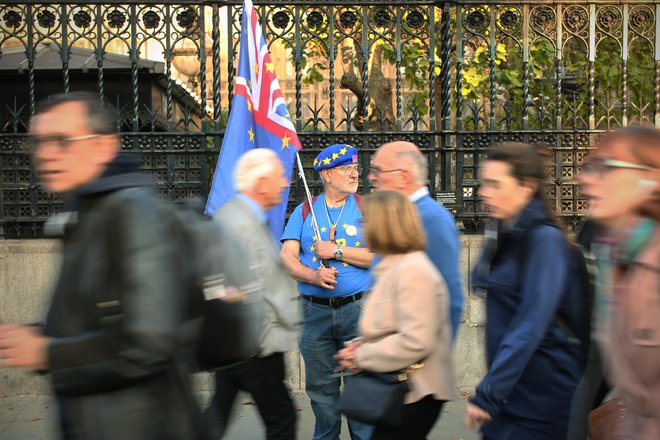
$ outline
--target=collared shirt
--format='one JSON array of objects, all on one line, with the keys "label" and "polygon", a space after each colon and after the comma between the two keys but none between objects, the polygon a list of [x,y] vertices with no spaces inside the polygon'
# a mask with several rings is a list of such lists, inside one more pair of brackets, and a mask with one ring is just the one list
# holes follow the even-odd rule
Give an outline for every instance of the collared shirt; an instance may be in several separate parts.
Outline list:
[{"label": "collared shirt", "polygon": [[423,186],[408,196],[408,197],[411,202],[415,203],[419,200],[425,196],[430,194],[427,187]]},{"label": "collared shirt", "polygon": [[249,197],[243,194],[238,193],[237,197],[246,204],[251,211],[256,214],[260,222],[264,223],[268,223],[268,218],[267,213],[259,204]]}]

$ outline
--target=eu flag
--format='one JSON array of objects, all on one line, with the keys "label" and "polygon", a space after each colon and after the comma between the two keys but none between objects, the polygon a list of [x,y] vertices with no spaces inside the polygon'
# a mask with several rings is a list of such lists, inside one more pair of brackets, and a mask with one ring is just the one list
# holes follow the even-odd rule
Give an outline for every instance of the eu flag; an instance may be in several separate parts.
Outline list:
[{"label": "eu flag", "polygon": [[[257,15],[251,0],[244,0],[243,7],[238,73],[231,110],[205,210],[205,214],[212,216],[220,206],[235,196],[236,192],[233,180],[233,171],[236,163],[242,154],[253,148],[270,148],[279,156],[290,181],[296,153],[301,147],[293,124],[289,115],[261,29]],[[283,202],[269,211],[269,225],[275,239],[282,235],[289,192],[288,188],[283,195]]]}]

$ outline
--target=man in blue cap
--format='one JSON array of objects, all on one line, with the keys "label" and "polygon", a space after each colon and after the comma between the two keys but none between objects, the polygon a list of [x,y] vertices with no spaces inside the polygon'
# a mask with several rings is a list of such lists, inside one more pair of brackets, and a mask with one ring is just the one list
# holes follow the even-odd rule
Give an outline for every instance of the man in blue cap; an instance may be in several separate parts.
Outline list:
[{"label": "man in blue cap", "polygon": [[[305,362],[306,388],[315,416],[314,440],[338,440],[341,429],[341,416],[337,409],[337,403],[340,393],[340,379],[332,376],[337,365],[334,356],[347,342],[358,336],[358,320],[362,306],[363,297],[371,282],[368,271],[373,255],[366,247],[359,223],[361,216],[357,191],[360,172],[356,149],[346,144],[336,144],[325,148],[314,160],[314,169],[320,173],[325,191],[313,200],[312,206],[305,202],[297,207],[292,214],[282,237],[283,244],[281,254],[285,264],[298,282],[298,289],[302,298],[303,328],[300,340],[300,350]],[[368,439],[371,435],[373,428],[360,422],[348,419],[348,426],[352,440]]]}]

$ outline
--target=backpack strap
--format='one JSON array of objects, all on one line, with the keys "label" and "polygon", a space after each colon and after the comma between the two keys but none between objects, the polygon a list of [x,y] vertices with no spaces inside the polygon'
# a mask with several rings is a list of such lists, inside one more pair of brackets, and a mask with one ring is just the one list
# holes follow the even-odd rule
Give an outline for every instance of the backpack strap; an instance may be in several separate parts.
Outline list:
[{"label": "backpack strap", "polygon": [[[310,203],[308,199],[307,199],[303,202],[302,211],[303,223],[304,223],[311,212],[311,207]],[[318,198],[318,195],[312,198],[312,203],[315,203]]]},{"label": "backpack strap", "polygon": [[[580,345],[584,351],[588,351],[591,338],[591,320],[593,304],[595,292],[595,284],[597,269],[594,257],[589,251],[579,244],[575,243],[569,243],[571,255],[573,255],[577,262],[577,266],[581,276],[581,307],[582,323],[579,329],[573,329],[562,315],[557,311],[553,323],[567,335],[568,341],[576,345]],[[530,245],[530,239],[533,232],[537,227],[544,225],[558,227],[555,223],[545,222],[536,225],[523,236],[522,241],[519,246],[517,255],[519,268],[521,269],[526,260]]]},{"label": "backpack strap", "polygon": [[[302,213],[303,221],[304,223],[311,212],[311,206],[308,200],[304,200],[302,208]],[[358,194],[353,194],[354,199],[357,205],[359,210],[362,211],[361,207],[362,205],[362,196]],[[314,196],[312,199],[312,203],[315,203],[318,198],[318,196]]]},{"label": "backpack strap", "polygon": [[361,213],[362,211],[362,202],[363,196],[359,194],[355,193],[357,194],[353,194],[353,196],[357,205],[357,206]]}]

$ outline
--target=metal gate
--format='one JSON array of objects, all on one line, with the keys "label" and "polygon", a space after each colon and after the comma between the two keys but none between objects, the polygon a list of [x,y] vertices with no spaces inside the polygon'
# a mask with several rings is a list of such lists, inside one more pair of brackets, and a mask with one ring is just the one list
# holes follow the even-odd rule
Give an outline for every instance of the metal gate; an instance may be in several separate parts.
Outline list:
[{"label": "metal gate", "polygon": [[[557,213],[573,227],[585,212],[575,179],[588,149],[602,132],[618,126],[640,123],[660,126],[660,55],[657,44],[660,3],[649,1],[379,1],[265,1],[255,0],[280,82],[303,147],[301,152],[308,180],[320,191],[320,183],[310,164],[317,152],[331,143],[344,142],[358,147],[361,163],[368,165],[372,151],[385,142],[402,138],[416,143],[430,159],[430,192],[452,210],[467,233],[481,231],[486,214],[478,198],[478,170],[489,144],[506,140],[546,143],[553,155],[547,166],[548,191]],[[144,171],[153,174],[164,197],[174,201],[190,196],[206,197],[231,105],[240,31],[241,1],[121,1],[15,2],[6,0],[0,4],[0,73],[4,85],[0,91],[0,236],[7,238],[41,238],[43,219],[62,208],[62,199],[41,192],[22,144],[36,102],[55,92],[93,89],[115,111],[125,150],[140,152]],[[292,183],[290,209],[302,200],[300,182]],[[360,192],[368,191],[367,175],[362,176]]]}]

